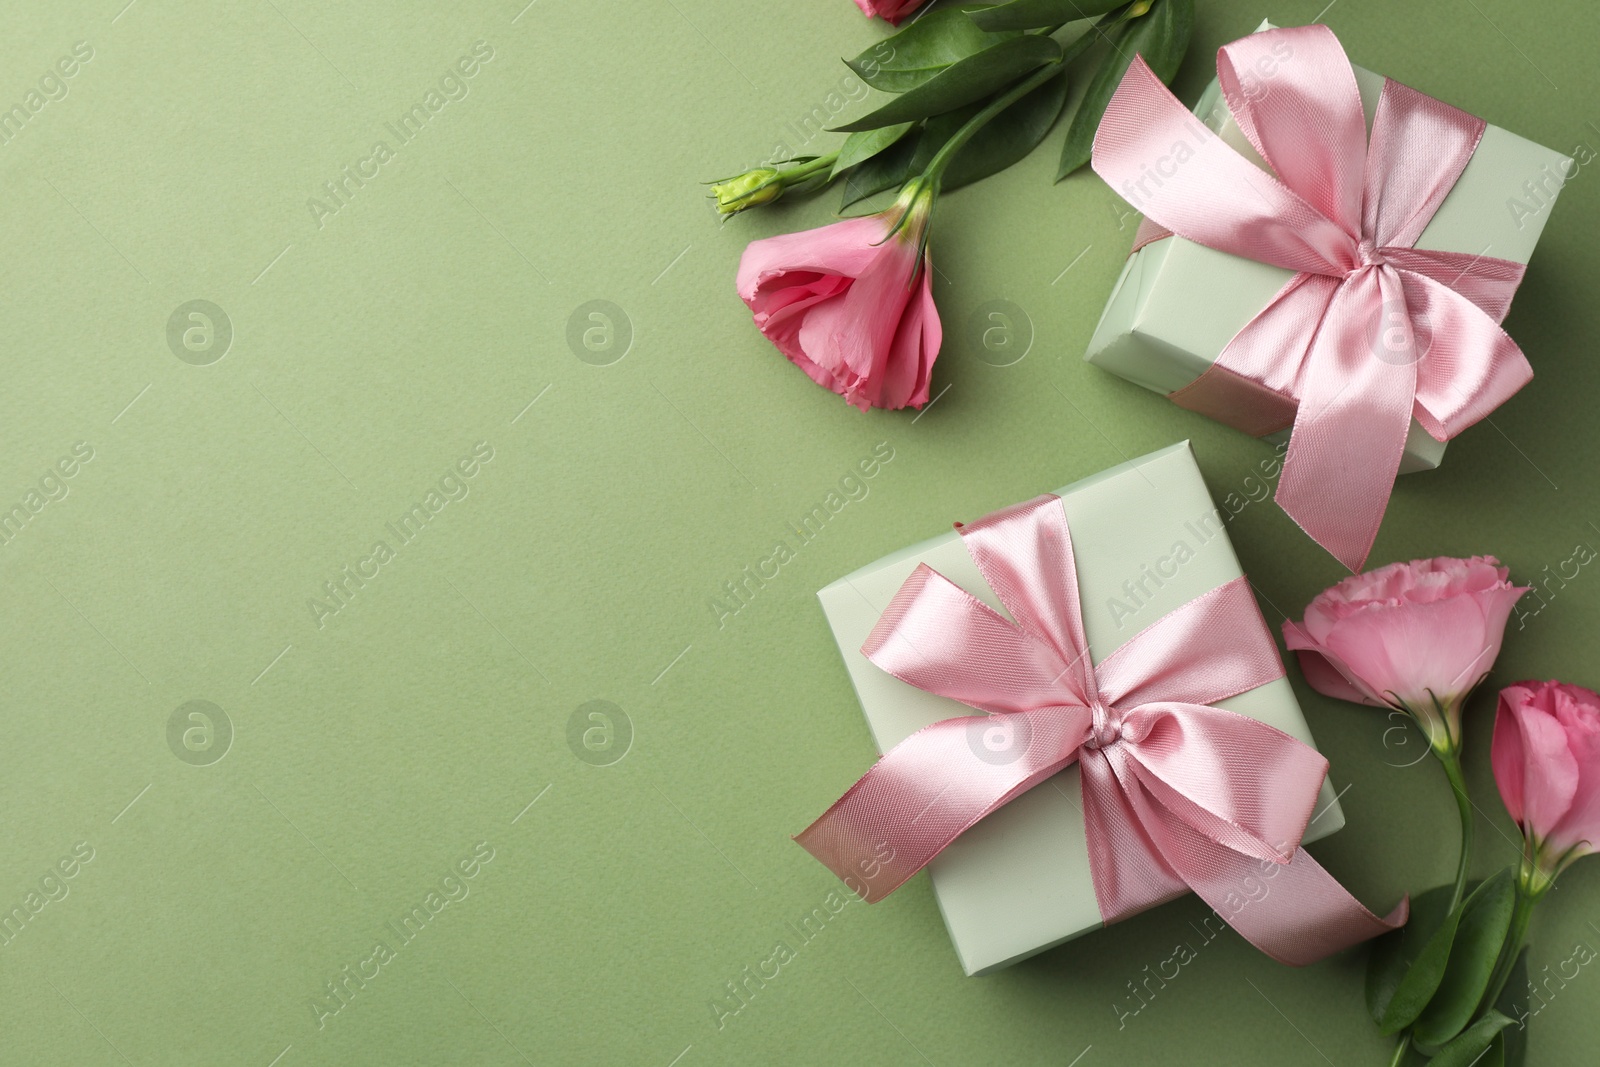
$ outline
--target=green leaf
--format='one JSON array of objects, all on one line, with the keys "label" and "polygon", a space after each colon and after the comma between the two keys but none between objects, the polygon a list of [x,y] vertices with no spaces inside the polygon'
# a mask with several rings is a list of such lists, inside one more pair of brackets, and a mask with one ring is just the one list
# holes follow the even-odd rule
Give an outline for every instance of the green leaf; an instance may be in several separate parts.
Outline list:
[{"label": "green leaf", "polygon": [[1487,988],[1488,982],[1509,930],[1515,895],[1512,870],[1508,867],[1486,880],[1464,901],[1449,956],[1448,966],[1433,996],[1414,1023],[1412,1036],[1423,1047],[1442,1045],[1460,1032],[1469,1024]]},{"label": "green leaf", "polygon": [[[1388,1006],[1406,970],[1407,962],[1403,952],[1406,927],[1380,936],[1370,942],[1368,964],[1365,982],[1365,997],[1369,1014],[1376,1023],[1381,1023]],[[1417,923],[1418,902],[1413,900],[1410,923]]]},{"label": "green leaf", "polygon": [[1058,119],[1066,101],[1068,84],[1065,70],[1014,103],[994,118],[960,148],[951,161],[940,184],[947,191],[983,179],[1016,163],[1033,151],[1049,132]]},{"label": "green leaf", "polygon": [[1187,50],[1194,22],[1194,0],[1158,0],[1149,13],[1131,22],[1132,29],[1124,42],[1129,55],[1140,54],[1163,84],[1169,84],[1176,73]]},{"label": "green leaf", "polygon": [[1194,21],[1194,0],[1157,0],[1156,5],[1145,15],[1110,32],[1111,47],[1089,85],[1068,129],[1056,178],[1061,180],[1090,161],[1094,136],[1107,106],[1136,54],[1141,55],[1162,83],[1170,83],[1187,49]]},{"label": "green leaf", "polygon": [[1003,40],[980,52],[958,61],[922,84],[895,97],[864,117],[834,128],[839,131],[855,132],[939,115],[985,97],[1041,66],[1061,57],[1060,47],[1048,37],[1028,35]]},{"label": "green leaf", "polygon": [[900,187],[911,175],[913,158],[923,137],[919,131],[903,137],[887,148],[849,170],[844,186],[840,207],[841,211],[860,201],[885,190]]},{"label": "green leaf", "polygon": [[842,145],[829,177],[833,179],[846,170],[876,155],[899,141],[916,124],[909,122],[850,134]]},{"label": "green leaf", "polygon": [[1093,138],[1111,97],[1119,85],[1134,53],[1126,50],[1123,43],[1129,32],[1129,24],[1121,23],[1107,28],[1104,32],[1110,49],[1102,56],[1067,130],[1056,177],[1059,181],[1081,167],[1092,155]]},{"label": "green leaf", "polygon": [[1375,939],[1371,944],[1366,980],[1366,998],[1369,1012],[1376,1023],[1381,1025],[1391,1000],[1414,959],[1445,920],[1453,885],[1445,885],[1427,890],[1412,898],[1409,922],[1404,927]]},{"label": "green leaf", "polygon": [[1485,1015],[1439,1050],[1429,1062],[1429,1067],[1483,1067],[1479,1057],[1483,1056],[1496,1035],[1509,1026],[1514,1025],[1513,1020],[1496,1010],[1490,1009]]},{"label": "green leaf", "polygon": [[1055,26],[1082,19],[1098,17],[1124,4],[1127,0],[1013,0],[995,7],[981,8],[970,12],[970,20],[980,28],[987,31],[1020,30]]},{"label": "green leaf", "polygon": [[[1523,948],[1512,967],[1505,985],[1495,1003],[1494,1008],[1514,1020],[1516,1025],[1502,1031],[1496,1038],[1504,1047],[1504,1067],[1524,1067],[1527,1047],[1527,1026],[1530,1016],[1526,1009],[1531,1006],[1526,1002],[1528,982],[1528,948]],[[1523,1000],[1523,1009],[1519,1010],[1518,1000]]]},{"label": "green leaf", "polygon": [[840,208],[841,212],[864,199],[889,189],[901,186],[913,175],[924,171],[938,150],[969,119],[981,108],[982,104],[974,104],[928,119],[921,126],[886,150],[851,170],[846,180]]},{"label": "green leaf", "polygon": [[1379,1021],[1380,1031],[1386,1035],[1396,1034],[1416,1020],[1437,990],[1447,968],[1454,937],[1462,912],[1458,909],[1447,916],[1429,939],[1401,978]]},{"label": "green leaf", "polygon": [[985,5],[968,4],[930,12],[845,63],[870,86],[881,91],[901,93],[924,83],[953,64],[1017,34],[987,32],[974,23],[969,13],[983,10]]}]

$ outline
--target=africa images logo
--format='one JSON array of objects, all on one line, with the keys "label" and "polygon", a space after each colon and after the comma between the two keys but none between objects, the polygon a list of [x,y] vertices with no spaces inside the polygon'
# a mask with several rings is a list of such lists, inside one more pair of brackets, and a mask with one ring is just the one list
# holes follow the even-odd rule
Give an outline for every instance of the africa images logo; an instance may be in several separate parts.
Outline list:
[{"label": "africa images logo", "polygon": [[324,182],[322,188],[325,198],[309,197],[306,203],[311,216],[319,230],[353,200],[355,194],[380,176],[385,166],[397,158],[399,150],[417,138],[434,116],[442,112],[449,103],[464,100],[470,94],[470,81],[496,56],[493,47],[484,40],[473,43],[470,54],[462,56],[438,78],[437,86],[432,86],[396,120],[384,124],[394,140],[393,146],[386,138],[374,142],[368,154],[343,167],[334,178]]},{"label": "africa images logo", "polygon": [[380,576],[383,568],[398,558],[400,549],[414,542],[429,524],[451,503],[466,499],[471,489],[471,481],[496,455],[490,442],[480,441],[431,485],[420,501],[415,502],[396,520],[386,523],[384,529],[394,542],[383,539],[375,540],[369,552],[352,563],[344,565],[334,577],[322,583],[319,596],[307,597],[306,606],[318,630],[323,629],[327,620],[347,607],[367,584]]},{"label": "africa images logo", "polygon": [[472,883],[498,853],[488,841],[479,841],[472,851],[457,859],[418,902],[383,924],[381,936],[374,939],[372,949],[351,964],[346,964],[323,983],[322,988],[307,1001],[317,1029],[322,1030],[330,1019],[338,1015],[369,989],[407,946],[421,936],[449,906],[464,901],[471,893]]}]

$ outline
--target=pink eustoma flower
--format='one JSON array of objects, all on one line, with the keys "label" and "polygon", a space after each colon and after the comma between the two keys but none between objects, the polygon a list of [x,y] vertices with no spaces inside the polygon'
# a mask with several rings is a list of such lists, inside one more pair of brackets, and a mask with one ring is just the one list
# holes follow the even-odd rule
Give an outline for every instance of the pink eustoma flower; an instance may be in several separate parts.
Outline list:
[{"label": "pink eustoma flower", "polygon": [[756,326],[786,357],[819,384],[835,392],[860,409],[920,407],[928,401],[930,374],[943,337],[931,289],[931,261],[925,249],[925,234],[934,193],[914,181],[889,211],[842,221],[812,230],[754,241],[744,251],[735,281],[739,296],[751,308]]},{"label": "pink eustoma flower", "polygon": [[1316,597],[1307,608],[1303,623],[1284,622],[1286,647],[1297,652],[1308,684],[1325,695],[1366,704],[1403,708],[1415,716],[1436,749],[1459,750],[1461,703],[1494,665],[1513,605],[1528,588],[1510,585],[1507,570],[1492,556],[1459,559],[1445,557],[1393,564],[1345,579]]},{"label": "pink eustoma flower", "polygon": [[902,19],[923,5],[926,0],[855,0],[858,7],[869,17],[880,17],[895,25]]},{"label": "pink eustoma flower", "polygon": [[1553,681],[1517,683],[1500,691],[1491,756],[1495,779],[1506,808],[1522,830],[1527,843],[1524,876],[1537,896],[1571,861],[1600,847],[1600,694],[1583,687]]}]

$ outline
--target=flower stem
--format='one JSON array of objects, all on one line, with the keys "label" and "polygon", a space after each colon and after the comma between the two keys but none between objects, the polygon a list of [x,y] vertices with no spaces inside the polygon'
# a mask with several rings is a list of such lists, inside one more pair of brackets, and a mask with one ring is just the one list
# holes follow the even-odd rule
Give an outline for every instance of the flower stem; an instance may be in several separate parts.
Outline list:
[{"label": "flower stem", "polygon": [[[955,154],[985,125],[1015,102],[1046,83],[1092,44],[1103,27],[1101,23],[1097,23],[1079,37],[1062,48],[1062,54],[1015,84],[1008,90],[993,99],[954,133],[936,153],[923,173],[923,178],[936,182],[942,174]],[[1050,36],[1068,24],[1064,23],[1040,31],[1040,36]],[[1122,21],[1128,16],[1125,12],[1112,22]]]},{"label": "flower stem", "polygon": [[774,180],[780,180],[791,185],[796,184],[813,176],[818,173],[830,170],[840,154],[838,149],[792,167],[779,170]]},{"label": "flower stem", "polygon": [[1470,863],[1473,832],[1472,806],[1466,788],[1458,750],[1451,748],[1442,749],[1434,748],[1435,753],[1443,767],[1449,781],[1457,804],[1461,826],[1461,836],[1457,869],[1448,911],[1453,913],[1459,906],[1463,897]]},{"label": "flower stem", "polygon": [[1411,1039],[1410,1031],[1406,1031],[1402,1036],[1396,1047],[1388,1067],[1399,1067],[1403,1062],[1410,1047]]}]

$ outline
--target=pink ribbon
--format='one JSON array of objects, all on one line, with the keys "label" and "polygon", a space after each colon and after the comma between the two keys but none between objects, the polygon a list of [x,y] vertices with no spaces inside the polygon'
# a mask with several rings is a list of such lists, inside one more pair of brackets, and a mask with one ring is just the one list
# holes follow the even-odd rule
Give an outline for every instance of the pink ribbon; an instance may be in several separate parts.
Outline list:
[{"label": "pink ribbon", "polygon": [[1324,757],[1294,738],[1246,716],[1206,706],[1284,676],[1281,660],[1243,576],[1170,612],[1094,666],[1084,632],[1071,538],[1062,501],[1047,494],[962,527],[963,543],[1014,623],[923,564],[903,584],[861,650],[874,664],[910,684],[992,714],[936,722],[896,746],[796,840],[870,903],[893,891],[982,818],[1077,760],[1089,857],[1099,912],[1109,924],[1191,888],[1261,950],[1287,964],[1302,965],[1401,925],[1408,911],[1404,900],[1383,920],[1369,912],[1299,846],[1328,766]]},{"label": "pink ribbon", "polygon": [[1445,442],[1492,411],[1533,377],[1523,353],[1499,326],[1524,272],[1522,264],[1485,256],[1412,247],[1476,150],[1485,122],[1391,80],[1385,81],[1368,142],[1361,101],[1349,61],[1331,30],[1315,25],[1257,33],[1220,49],[1217,66],[1221,90],[1243,133],[1276,173],[1265,174],[1204,127],[1136,57],[1108,107],[1095,138],[1092,167],[1117,191],[1164,229],[1205,246],[1298,272],[1230,342],[1210,370],[1171,397],[1180,404],[1261,435],[1294,424],[1276,499],[1300,527],[1354,571],[1365,563],[1387,505],[1412,417],[1435,439]]}]

